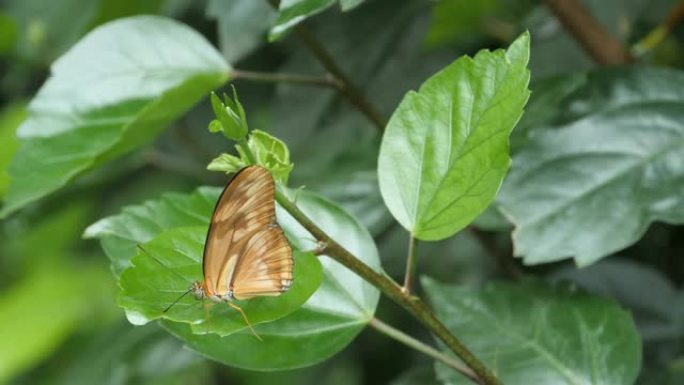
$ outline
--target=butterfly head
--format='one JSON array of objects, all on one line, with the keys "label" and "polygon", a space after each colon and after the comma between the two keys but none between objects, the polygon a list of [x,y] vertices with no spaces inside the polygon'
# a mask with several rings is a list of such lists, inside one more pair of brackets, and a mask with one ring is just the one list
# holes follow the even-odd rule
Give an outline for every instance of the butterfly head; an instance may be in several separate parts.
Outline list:
[{"label": "butterfly head", "polygon": [[190,288],[191,293],[193,294],[196,299],[200,300],[204,298],[205,296],[205,291],[203,286],[201,282],[200,281],[196,281],[194,282],[193,282]]}]

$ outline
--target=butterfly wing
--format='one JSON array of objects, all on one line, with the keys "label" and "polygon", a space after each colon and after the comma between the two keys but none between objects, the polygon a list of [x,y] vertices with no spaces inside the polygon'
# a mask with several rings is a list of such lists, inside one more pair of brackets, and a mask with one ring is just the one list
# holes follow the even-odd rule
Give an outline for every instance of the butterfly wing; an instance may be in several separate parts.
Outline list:
[{"label": "butterfly wing", "polygon": [[232,285],[234,298],[239,300],[251,298],[255,296],[276,296],[289,289],[293,279],[293,270],[294,262],[291,248],[281,228],[275,223],[256,233],[248,240],[242,253],[236,265]]},{"label": "butterfly wing", "polygon": [[204,286],[206,295],[211,296],[215,295],[222,296],[226,295],[234,278],[238,261],[246,248],[248,242],[256,234],[275,223],[275,184],[269,171],[259,166],[251,166],[245,168],[236,174],[220,196],[213,214],[204,249],[203,268],[205,282]]}]

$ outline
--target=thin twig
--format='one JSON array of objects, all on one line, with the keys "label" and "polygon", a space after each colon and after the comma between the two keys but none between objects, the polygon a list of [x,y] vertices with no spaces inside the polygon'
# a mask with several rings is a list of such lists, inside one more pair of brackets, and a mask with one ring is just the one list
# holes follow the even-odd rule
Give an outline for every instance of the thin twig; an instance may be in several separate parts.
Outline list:
[{"label": "thin twig", "polygon": [[370,320],[369,325],[379,332],[384,334],[416,350],[421,352],[459,372],[476,383],[480,382],[478,376],[469,368],[460,361],[428,345],[393,327],[374,317]]},{"label": "thin twig", "polygon": [[331,87],[341,89],[342,85],[333,77],[329,74],[324,76],[316,76],[296,74],[259,72],[234,69],[231,72],[231,77],[238,80],[242,79],[263,82],[270,82],[279,83],[281,82],[306,84],[310,85]]},{"label": "thin twig", "polygon": [[409,234],[409,241],[405,275],[404,284],[402,289],[408,296],[412,293],[414,284],[414,280],[417,262],[416,252],[417,246],[417,241],[413,234]]},{"label": "thin twig", "polygon": [[[342,94],[364,114],[376,127],[380,133],[384,132],[387,121],[365,97],[361,91],[357,88],[343,70],[337,65],[336,61],[328,51],[307,28],[300,24],[294,27],[294,31],[297,36],[307,47],[322,65],[336,80],[340,86],[338,88]],[[278,9],[279,5],[279,0],[268,0],[273,7]]]},{"label": "thin twig", "polygon": [[596,62],[602,65],[615,65],[624,64],[632,61],[631,55],[616,38],[615,38],[599,23],[582,3],[581,0],[544,0],[546,4],[564,26],[569,33],[578,41]]}]

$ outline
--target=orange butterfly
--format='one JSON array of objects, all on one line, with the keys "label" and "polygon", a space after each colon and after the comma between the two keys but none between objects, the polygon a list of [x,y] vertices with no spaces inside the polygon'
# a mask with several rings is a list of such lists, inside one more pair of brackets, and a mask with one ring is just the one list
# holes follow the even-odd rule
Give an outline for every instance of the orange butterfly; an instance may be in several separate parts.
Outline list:
[{"label": "orange butterfly", "polygon": [[250,329],[251,325],[241,308],[230,301],[234,299],[241,300],[261,296],[277,296],[289,289],[292,283],[294,261],[291,247],[282,230],[276,222],[275,205],[275,183],[269,171],[261,166],[249,166],[239,171],[231,180],[220,196],[213,213],[205,244],[203,256],[203,266],[204,282],[197,281],[193,283],[189,291],[198,299],[208,298],[215,302],[224,302],[240,312]]}]

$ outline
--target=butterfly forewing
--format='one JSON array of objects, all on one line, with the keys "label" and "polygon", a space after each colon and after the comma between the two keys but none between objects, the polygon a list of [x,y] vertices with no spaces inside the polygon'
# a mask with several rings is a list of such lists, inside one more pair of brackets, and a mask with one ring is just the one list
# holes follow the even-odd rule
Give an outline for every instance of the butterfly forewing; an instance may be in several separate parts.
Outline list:
[{"label": "butterfly forewing", "polygon": [[[203,264],[206,294],[210,296],[225,296],[232,286],[248,287],[251,275],[244,275],[244,269],[251,269],[254,264],[261,263],[262,258],[271,259],[277,254],[280,259],[289,260],[290,264],[283,264],[282,268],[291,280],[292,268],[292,253],[287,241],[276,223],[274,198],[275,184],[269,171],[259,166],[249,166],[235,175],[220,197],[213,214],[205,246]],[[279,247],[277,251],[264,250],[262,254],[256,253],[256,245],[261,243]],[[287,248],[282,247],[283,241]]]}]

